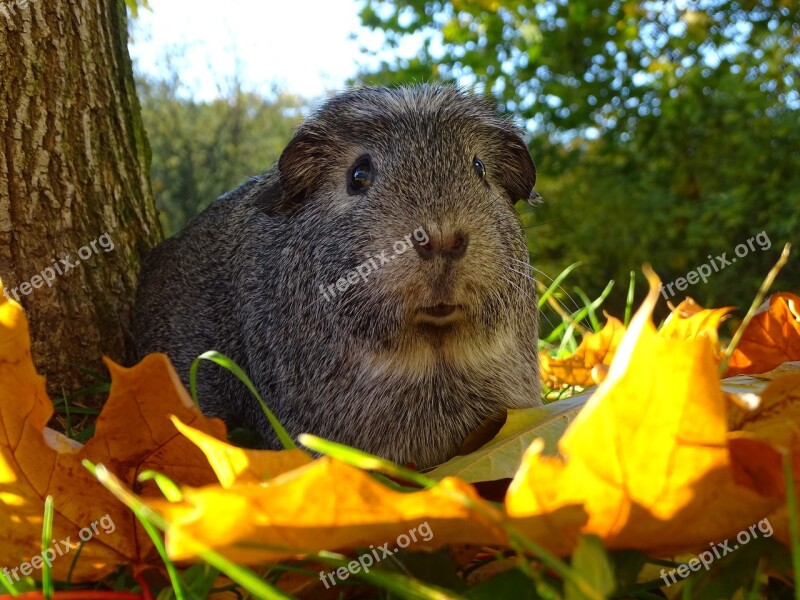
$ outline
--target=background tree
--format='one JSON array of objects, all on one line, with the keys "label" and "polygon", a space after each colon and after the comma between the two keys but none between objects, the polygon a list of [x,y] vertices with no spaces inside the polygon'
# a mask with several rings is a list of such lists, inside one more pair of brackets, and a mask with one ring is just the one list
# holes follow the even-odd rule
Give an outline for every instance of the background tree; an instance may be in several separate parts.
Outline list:
[{"label": "background tree", "polygon": [[244,89],[238,74],[218,86],[218,97],[210,101],[196,100],[181,77],[179,65],[181,50],[173,50],[164,59],[166,75],[156,78],[137,75],[137,82],[144,124],[152,150],[151,179],[162,225],[167,235],[177,232],[193,217],[219,196],[272,165],[278,158],[300,120],[303,100],[274,89],[270,97]]},{"label": "background tree", "polygon": [[[127,43],[126,8],[121,0],[101,0],[79,3],[63,0],[14,0],[4,3],[0,12],[0,239],[0,272],[7,290],[29,283],[33,289],[30,294],[18,293],[31,322],[34,358],[55,393],[80,387],[84,379],[76,366],[98,367],[102,353],[122,362],[130,352],[130,342],[126,336],[141,257],[162,237],[148,179],[148,149],[135,92]],[[95,254],[55,279],[51,288],[33,278],[65,256],[75,263],[78,250],[106,233],[113,239],[114,251]]]},{"label": "background tree", "polygon": [[[534,3],[518,0],[367,0],[361,13],[363,24],[386,33],[388,46],[395,49],[404,37],[413,35],[422,41],[420,51],[414,58],[385,60],[376,72],[360,74],[362,82],[392,83],[411,80],[453,80],[491,94],[528,124],[546,203],[537,210],[530,237],[535,264],[553,274],[577,259],[586,263],[570,280],[597,293],[610,278],[621,282],[610,305],[623,304],[628,273],[649,260],[667,283],[724,251],[731,257],[735,246],[765,230],[774,245],[768,252],[756,251],[715,275],[709,286],[693,286],[685,292],[705,302],[748,303],[783,243],[790,240],[800,224],[800,93],[800,10],[792,0],[710,0],[703,2],[616,0],[545,0]],[[800,287],[800,261],[794,260],[780,278],[786,287]]]}]

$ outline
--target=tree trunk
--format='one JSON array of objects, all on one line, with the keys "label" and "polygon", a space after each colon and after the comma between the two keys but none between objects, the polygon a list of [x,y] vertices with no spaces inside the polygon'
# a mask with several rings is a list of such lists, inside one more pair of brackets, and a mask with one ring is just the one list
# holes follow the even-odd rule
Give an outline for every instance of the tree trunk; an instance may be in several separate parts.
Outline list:
[{"label": "tree trunk", "polygon": [[0,0],[0,273],[7,296],[21,302],[30,320],[34,359],[40,372],[46,375],[51,393],[77,390],[87,382],[79,367],[102,370],[100,359],[103,353],[122,363],[132,355],[128,329],[141,257],[162,237],[148,177],[149,153],[133,81],[132,67],[127,46],[127,16],[123,0]]}]

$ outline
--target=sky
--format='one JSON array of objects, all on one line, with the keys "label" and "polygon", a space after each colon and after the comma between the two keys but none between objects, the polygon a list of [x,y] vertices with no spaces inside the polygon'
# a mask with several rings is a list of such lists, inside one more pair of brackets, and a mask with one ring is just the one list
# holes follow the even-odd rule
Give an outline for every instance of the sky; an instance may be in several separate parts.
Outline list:
[{"label": "sky", "polygon": [[[235,72],[238,59],[245,88],[268,92],[275,83],[286,92],[312,98],[343,88],[347,79],[355,74],[360,64],[369,64],[359,50],[362,45],[371,49],[380,49],[382,35],[361,28],[357,14],[362,0],[246,0],[149,0],[150,10],[141,10],[134,26],[131,54],[138,68],[149,75],[163,72],[163,52],[170,47],[185,48],[185,53],[179,65],[182,78],[191,85],[193,94],[197,99],[208,99],[218,96],[216,83],[228,80]],[[400,51],[407,54],[413,53],[413,42]]]}]

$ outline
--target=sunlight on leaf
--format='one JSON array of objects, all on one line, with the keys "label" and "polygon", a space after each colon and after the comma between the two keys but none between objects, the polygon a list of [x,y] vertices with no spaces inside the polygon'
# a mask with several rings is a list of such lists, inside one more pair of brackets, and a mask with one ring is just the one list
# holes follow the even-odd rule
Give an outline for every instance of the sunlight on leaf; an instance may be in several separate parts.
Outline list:
[{"label": "sunlight on leaf", "polygon": [[735,485],[727,445],[727,413],[716,370],[715,353],[705,339],[677,340],[658,335],[650,319],[658,297],[658,279],[649,271],[650,293],[632,320],[606,378],[562,438],[558,457],[543,457],[540,447],[531,447],[505,498],[508,513],[521,520],[571,505],[583,506],[590,518],[583,532],[597,534],[609,548],[632,547],[661,553],[701,544],[710,539],[722,539],[765,516],[781,501]]},{"label": "sunlight on leaf", "polygon": [[760,308],[745,331],[728,364],[727,376],[742,374],[761,373],[772,370],[783,362],[800,360],[800,297],[789,293],[778,293],[768,298]]},{"label": "sunlight on leaf", "polygon": [[597,383],[592,378],[592,369],[598,365],[610,365],[616,350],[623,336],[625,329],[622,323],[616,318],[606,315],[607,323],[600,332],[586,334],[575,353],[566,358],[552,358],[545,352],[540,352],[540,375],[543,382],[553,389],[572,385],[584,387]]},{"label": "sunlight on leaf", "polygon": [[[84,458],[109,465],[124,481],[133,486],[140,471],[149,469],[159,470],[182,482],[212,483],[215,479],[202,454],[192,443],[177,432],[167,417],[170,412],[212,436],[225,438],[225,429],[220,421],[204,418],[195,408],[165,356],[151,355],[135,368],[127,369],[107,361],[113,381],[109,398],[98,420],[94,436],[84,447],[45,426],[54,410],[45,390],[44,378],[37,374],[31,357],[28,325],[21,307],[0,294],[0,483],[3,487],[0,505],[0,565],[19,565],[41,551],[42,517],[46,496],[54,497],[52,539],[71,541],[60,547],[65,554],[52,562],[53,579],[65,580],[78,547],[79,533],[87,526],[93,537],[84,545],[72,575],[73,581],[98,580],[115,569],[118,564],[143,564],[152,559],[148,554],[152,546],[127,509],[102,487],[80,463]],[[100,518],[105,518],[108,531],[98,527]]]}]

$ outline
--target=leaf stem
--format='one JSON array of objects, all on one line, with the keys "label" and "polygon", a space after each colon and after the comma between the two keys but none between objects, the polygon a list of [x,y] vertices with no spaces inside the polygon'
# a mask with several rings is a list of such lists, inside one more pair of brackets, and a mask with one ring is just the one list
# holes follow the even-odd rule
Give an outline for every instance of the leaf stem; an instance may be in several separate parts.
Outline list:
[{"label": "leaf stem", "polygon": [[791,244],[787,243],[784,247],[778,260],[764,280],[754,300],[724,353],[719,368],[721,377],[725,374],[730,357],[737,346],[746,328],[763,302],[766,295],[775,279],[780,271],[787,263],[791,248]]}]

